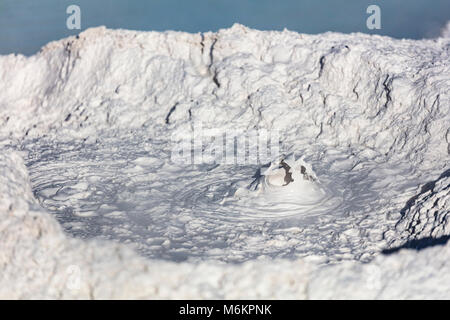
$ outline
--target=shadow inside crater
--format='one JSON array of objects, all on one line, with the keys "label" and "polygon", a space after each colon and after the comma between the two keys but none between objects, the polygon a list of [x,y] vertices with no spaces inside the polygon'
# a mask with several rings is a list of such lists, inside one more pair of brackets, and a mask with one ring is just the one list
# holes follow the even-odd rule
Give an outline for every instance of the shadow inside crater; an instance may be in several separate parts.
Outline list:
[{"label": "shadow inside crater", "polygon": [[420,239],[415,239],[407,241],[406,243],[400,246],[392,248],[384,249],[382,252],[382,254],[390,255],[389,254],[395,253],[403,249],[414,249],[418,251],[426,248],[438,245],[445,245],[448,241],[450,239],[450,235],[447,235],[436,238],[430,237],[428,237]]}]

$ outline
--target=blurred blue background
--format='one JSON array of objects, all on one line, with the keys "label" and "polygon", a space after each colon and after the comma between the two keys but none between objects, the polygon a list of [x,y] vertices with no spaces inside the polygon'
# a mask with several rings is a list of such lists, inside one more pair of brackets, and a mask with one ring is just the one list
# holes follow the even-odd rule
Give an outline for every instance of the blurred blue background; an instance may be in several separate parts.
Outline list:
[{"label": "blurred blue background", "polygon": [[[47,42],[79,33],[80,30],[67,30],[66,25],[66,8],[72,3],[81,7],[81,31],[94,26],[104,25],[110,28],[121,28],[139,30],[174,30],[192,32],[214,31],[228,27],[237,22],[253,28],[264,30],[281,30],[285,28],[304,33],[319,33],[329,31],[375,33],[400,38],[408,38],[417,39],[437,36],[440,30],[450,17],[450,0],[282,0],[278,1],[266,0],[111,0],[0,0],[0,54],[21,53],[28,55],[35,53]],[[368,30],[366,26],[367,8],[371,4],[378,4],[381,9],[381,30]]]}]

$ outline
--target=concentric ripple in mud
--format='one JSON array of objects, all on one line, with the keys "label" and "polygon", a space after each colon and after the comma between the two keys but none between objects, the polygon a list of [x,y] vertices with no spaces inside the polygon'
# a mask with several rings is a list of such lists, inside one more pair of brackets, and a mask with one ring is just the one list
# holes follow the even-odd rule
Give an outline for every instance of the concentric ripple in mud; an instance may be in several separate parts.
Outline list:
[{"label": "concentric ripple in mud", "polygon": [[384,230],[377,226],[386,226],[385,215],[370,214],[388,203],[378,196],[381,189],[377,184],[377,176],[371,176],[372,168],[369,164],[360,170],[350,171],[344,166],[350,159],[338,151],[321,157],[319,162],[317,154],[311,153],[310,160],[320,178],[320,186],[324,191],[323,196],[311,202],[299,201],[294,197],[283,197],[276,193],[236,195],[236,190],[252,182],[259,166],[192,165],[180,166],[171,163],[169,145],[163,141],[149,139],[136,133],[125,139],[105,136],[90,144],[82,142],[69,144],[35,140],[29,149],[28,164],[35,195],[44,207],[54,214],[67,232],[76,237],[110,239],[130,244],[147,257],[179,261],[213,259],[232,262],[238,262],[261,257],[293,258],[308,255],[320,255],[331,261],[346,259],[368,259],[382,247]]}]

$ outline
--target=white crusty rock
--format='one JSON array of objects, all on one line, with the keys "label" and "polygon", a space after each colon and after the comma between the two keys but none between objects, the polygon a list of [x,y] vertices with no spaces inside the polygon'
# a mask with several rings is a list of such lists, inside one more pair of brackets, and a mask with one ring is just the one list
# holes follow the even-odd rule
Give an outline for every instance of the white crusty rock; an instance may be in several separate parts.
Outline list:
[{"label": "white crusty rock", "polygon": [[410,243],[411,247],[430,244],[427,242],[436,242],[436,238],[446,241],[450,234],[450,169],[448,169],[436,180],[423,185],[419,193],[408,201],[402,211],[402,217],[395,228],[402,234],[395,239],[395,243],[400,244],[406,241]]},{"label": "white crusty rock", "polygon": [[[399,40],[376,35],[327,33],[318,35],[252,30],[239,24],[216,33],[144,32],[90,28],[77,36],[50,43],[31,57],[15,55],[0,56],[0,298],[165,298],[254,299],[283,298],[450,298],[450,246],[445,240],[449,234],[450,96],[450,37],[425,40]],[[226,182],[223,165],[208,171],[209,187],[195,171],[176,171],[165,158],[172,133],[190,134],[194,123],[219,131],[257,129],[279,132],[283,152],[297,152],[303,155],[338,205],[332,210],[323,212],[304,226],[279,226],[253,217],[245,223],[229,224],[220,211],[215,219],[198,220],[189,208],[197,208],[200,216],[225,197],[220,188]],[[125,210],[151,210],[163,225],[149,224],[143,232],[139,224],[123,220]],[[89,224],[99,212],[107,213],[119,226]],[[70,212],[77,221],[60,221],[58,207]],[[154,193],[167,199],[139,206],[139,201],[150,201]],[[176,197],[186,210],[175,216],[170,215],[182,205],[170,201]],[[116,202],[98,204],[100,195],[109,196]],[[179,262],[174,258],[191,253],[193,257]],[[142,188],[142,183],[152,181],[152,188]],[[222,199],[205,201],[212,194]],[[146,238],[152,233],[159,233],[155,239]],[[189,246],[188,253],[177,242]],[[127,198],[137,199],[131,206]],[[252,182],[250,174],[244,182]]]}]

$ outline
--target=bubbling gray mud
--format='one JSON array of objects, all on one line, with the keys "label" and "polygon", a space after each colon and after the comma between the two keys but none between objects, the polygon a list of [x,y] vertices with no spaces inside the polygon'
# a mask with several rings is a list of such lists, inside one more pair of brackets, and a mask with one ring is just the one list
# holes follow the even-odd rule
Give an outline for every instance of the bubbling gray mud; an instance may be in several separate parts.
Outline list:
[{"label": "bubbling gray mud", "polygon": [[[377,208],[384,206],[377,181],[383,177],[369,175],[376,170],[368,163],[359,170],[347,171],[349,157],[338,150],[314,153],[302,150],[314,168],[325,191],[323,198],[311,203],[298,202],[295,198],[281,199],[265,194],[265,200],[261,202],[261,196],[253,194],[237,198],[233,196],[240,185],[250,185],[260,166],[192,165],[174,165],[171,161],[168,141],[147,138],[145,132],[115,134],[103,134],[94,142],[67,143],[40,139],[24,146],[28,154],[27,164],[35,196],[46,209],[53,213],[66,231],[74,237],[86,239],[107,239],[129,244],[146,257],[177,261],[213,259],[228,262],[237,262],[266,257],[291,259],[313,254],[324,257],[326,263],[346,259],[368,260],[382,248],[384,228],[376,228],[376,219],[386,219],[376,214]],[[395,217],[390,223],[395,224]]]}]

